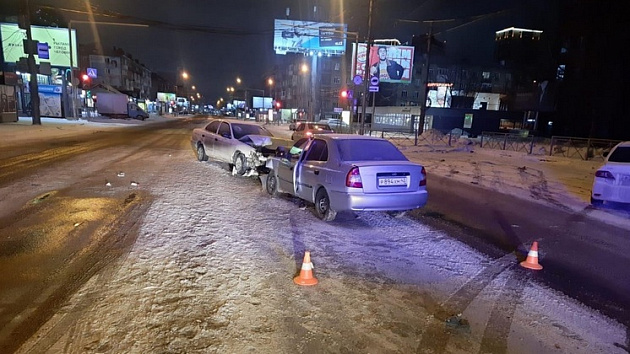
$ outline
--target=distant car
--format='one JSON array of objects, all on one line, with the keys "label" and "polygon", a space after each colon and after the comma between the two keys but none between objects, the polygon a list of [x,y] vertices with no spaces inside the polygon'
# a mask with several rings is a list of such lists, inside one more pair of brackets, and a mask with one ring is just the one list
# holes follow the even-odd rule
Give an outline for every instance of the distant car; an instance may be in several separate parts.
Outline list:
[{"label": "distant car", "polygon": [[350,131],[350,125],[340,119],[327,119],[329,120],[324,120],[318,122],[328,124],[331,128],[333,130],[337,133],[349,133]]},{"label": "distant car", "polygon": [[338,211],[379,211],[402,212],[424,206],[428,198],[426,186],[426,172],[423,166],[409,161],[394,144],[385,139],[367,136],[343,134],[325,134],[297,140],[290,150],[278,153],[267,160],[268,175],[264,178],[265,188],[270,195],[289,194],[314,204],[315,214],[324,221],[334,220]]},{"label": "distant car", "polygon": [[196,152],[198,161],[205,161],[209,159],[220,162],[228,163],[236,174],[241,176],[248,175],[255,175],[265,168],[267,157],[275,152],[275,148],[267,148],[274,144],[273,135],[265,128],[253,122],[230,119],[213,119],[206,126],[193,129],[191,140],[192,147]]},{"label": "distant car", "polygon": [[292,135],[291,140],[295,141],[300,139],[300,138],[313,136],[311,135],[315,134],[329,134],[334,132],[329,125],[325,124],[316,123],[310,122],[303,122],[298,124],[296,130]]},{"label": "distant car", "polygon": [[591,197],[591,204],[595,206],[601,205],[605,202],[630,203],[630,141],[626,141],[618,144],[606,155],[604,165],[597,170],[595,174]]}]

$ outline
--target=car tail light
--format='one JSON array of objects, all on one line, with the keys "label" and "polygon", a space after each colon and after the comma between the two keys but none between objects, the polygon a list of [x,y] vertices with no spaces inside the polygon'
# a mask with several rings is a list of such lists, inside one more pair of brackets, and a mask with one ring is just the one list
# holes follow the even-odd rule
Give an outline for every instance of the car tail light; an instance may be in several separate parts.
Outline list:
[{"label": "car tail light", "polygon": [[426,177],[426,171],[423,165],[421,172],[423,178],[420,180],[419,185],[420,186],[426,186],[427,182]]},{"label": "car tail light", "polygon": [[308,137],[312,136],[313,134],[313,133],[309,131],[308,133],[307,131],[305,135]]},{"label": "car tail light", "polygon": [[355,166],[348,173],[346,179],[346,185],[347,187],[356,188],[363,188],[362,181],[359,170],[359,168]]},{"label": "car tail light", "polygon": [[612,173],[608,171],[604,170],[598,170],[597,172],[596,170],[595,176],[598,177],[602,178],[615,180],[615,179]]}]

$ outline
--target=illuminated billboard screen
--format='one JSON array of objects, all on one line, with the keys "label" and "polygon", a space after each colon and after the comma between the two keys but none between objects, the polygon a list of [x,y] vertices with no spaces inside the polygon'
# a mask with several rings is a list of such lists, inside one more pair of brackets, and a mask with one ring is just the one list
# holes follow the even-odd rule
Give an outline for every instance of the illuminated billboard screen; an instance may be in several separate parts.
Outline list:
[{"label": "illuminated billboard screen", "polygon": [[[46,43],[48,46],[49,59],[44,60],[54,66],[70,67],[70,41],[68,29],[51,27],[31,26],[32,38],[41,44]],[[17,24],[7,23],[0,23],[0,37],[2,41],[3,58],[5,63],[16,63],[21,57],[25,57],[23,45],[23,40],[26,39],[26,30],[20,29]],[[78,68],[78,63],[76,34],[76,30],[72,30],[72,44],[73,66]],[[40,63],[40,58],[35,54],[36,63]]]},{"label": "illuminated billboard screen", "polygon": [[272,98],[270,97],[264,97],[254,96],[252,99],[252,108],[257,109],[265,109],[272,108]]},{"label": "illuminated billboard screen", "polygon": [[276,19],[274,25],[274,42],[273,42],[275,53],[283,55],[287,53],[310,53],[311,51],[325,55],[341,55],[345,53],[347,24],[328,23],[308,21],[281,20]]},{"label": "illuminated billboard screen", "polygon": [[174,93],[157,92],[157,101],[165,102],[169,102],[173,101],[173,103],[176,99],[176,94]]},{"label": "illuminated billboard screen", "polygon": [[428,87],[426,106],[428,107],[445,108],[451,108],[451,99],[452,101],[451,88],[452,84],[448,84],[430,83]]},{"label": "illuminated billboard screen", "polygon": [[[380,82],[395,83],[411,83],[412,77],[413,65],[414,47],[406,46],[378,45],[370,46],[369,64],[370,76],[379,76]],[[355,74],[364,77],[366,68],[366,53],[367,45],[364,43],[358,43],[358,51],[353,56],[353,65],[355,68]]]}]

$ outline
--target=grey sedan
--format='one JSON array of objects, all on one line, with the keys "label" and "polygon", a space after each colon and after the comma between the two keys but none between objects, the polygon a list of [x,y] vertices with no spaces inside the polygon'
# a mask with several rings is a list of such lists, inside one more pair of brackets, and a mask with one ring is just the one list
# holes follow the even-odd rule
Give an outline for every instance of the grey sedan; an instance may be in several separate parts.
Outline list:
[{"label": "grey sedan", "polygon": [[195,128],[192,133],[191,140],[192,148],[196,151],[198,161],[212,160],[227,163],[232,167],[233,173],[242,176],[256,175],[265,165],[268,156],[275,151],[272,145],[285,145],[287,140],[274,138],[268,130],[255,123],[230,119],[215,119],[203,127]]},{"label": "grey sedan", "polygon": [[426,188],[426,172],[423,166],[409,161],[392,143],[385,139],[366,136],[339,134],[326,134],[298,140],[288,152],[279,151],[275,157],[270,157],[267,163],[270,173],[262,179],[269,194],[274,195],[285,193],[295,196],[314,204],[316,215],[323,220],[330,221],[334,219],[338,211],[386,211],[401,212],[421,207],[426,204],[428,196]]}]

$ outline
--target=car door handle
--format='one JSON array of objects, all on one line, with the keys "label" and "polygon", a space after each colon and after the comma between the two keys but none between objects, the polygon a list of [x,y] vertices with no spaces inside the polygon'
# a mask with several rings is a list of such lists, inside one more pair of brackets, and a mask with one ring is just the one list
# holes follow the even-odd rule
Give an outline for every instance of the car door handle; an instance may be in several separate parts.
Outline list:
[{"label": "car door handle", "polygon": [[205,135],[204,134],[200,135],[204,138],[205,138]]},{"label": "car door handle", "polygon": [[315,170],[313,171],[315,175],[319,175],[320,170],[319,172],[319,170]]},{"label": "car door handle", "polygon": [[213,139],[216,141],[218,141],[218,138]]}]

